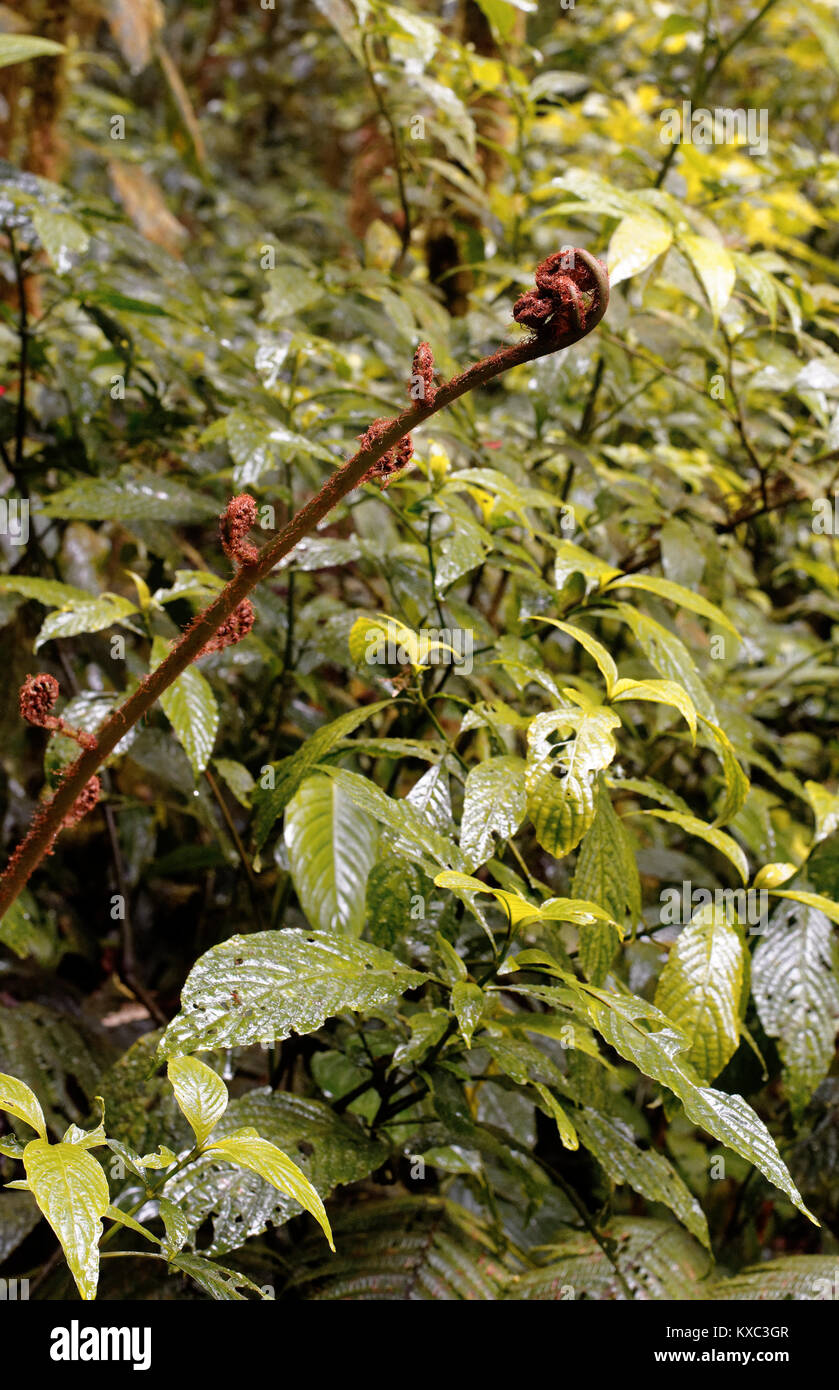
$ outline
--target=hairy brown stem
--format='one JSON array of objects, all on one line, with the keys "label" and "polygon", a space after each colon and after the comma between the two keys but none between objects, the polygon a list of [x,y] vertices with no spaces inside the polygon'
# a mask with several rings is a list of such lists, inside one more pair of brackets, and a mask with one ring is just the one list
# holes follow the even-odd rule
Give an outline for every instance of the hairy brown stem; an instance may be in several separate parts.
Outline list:
[{"label": "hairy brown stem", "polygon": [[195,658],[253,588],[271,572],[361,480],[376,463],[414,428],[460,397],[514,367],[537,359],[578,342],[599,323],[609,302],[608,275],[600,262],[587,251],[576,250],[571,258],[571,278],[577,261],[594,286],[590,304],[581,310],[582,294],[576,287],[571,321],[561,320],[561,330],[544,320],[545,290],[540,291],[542,322],[531,324],[533,336],[486,357],[437,389],[432,400],[419,401],[374,433],[368,430],[369,439],[322,487],[258,553],[252,562],[246,563],[206,609],[201,612],[164,659],[96,733],[96,747],[85,750],[66,772],[53,796],[39,812],[24,839],[15,850],[0,880],[0,917],[5,914],[54,843],[69,812],[95,772],[126,734],[148,711]]}]

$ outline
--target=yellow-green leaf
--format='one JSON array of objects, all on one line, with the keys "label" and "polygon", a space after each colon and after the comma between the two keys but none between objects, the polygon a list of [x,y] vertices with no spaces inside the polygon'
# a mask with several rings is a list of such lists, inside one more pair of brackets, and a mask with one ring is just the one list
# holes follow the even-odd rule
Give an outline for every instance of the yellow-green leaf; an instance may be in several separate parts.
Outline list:
[{"label": "yellow-green leaf", "polygon": [[193,1129],[198,1147],[203,1147],[214,1127],[226,1110],[228,1102],[227,1088],[222,1078],[206,1064],[192,1056],[172,1057],[168,1063],[167,1074],[174,1091],[177,1104]]},{"label": "yellow-green leaf", "polygon": [[731,254],[724,245],[705,236],[689,234],[681,234],[679,244],[696,272],[708,299],[714,319],[718,318],[728,302],[734,287],[736,276],[735,264]]},{"label": "yellow-green leaf", "polygon": [[726,615],[717,605],[679,584],[661,577],[641,574],[620,574],[608,582],[606,588],[610,591],[622,588],[628,588],[645,591],[705,617],[710,621],[727,629],[739,640],[739,635]]},{"label": "yellow-green leaf", "polygon": [[0,68],[45,56],[56,56],[66,51],[64,45],[49,39],[29,35],[4,33],[0,37]]},{"label": "yellow-green leaf", "polygon": [[748,861],[742,849],[731,836],[693,816],[673,811],[651,809],[640,812],[678,825],[689,834],[697,836],[710,844],[726,857],[737,869],[744,884],[748,881]]},{"label": "yellow-green leaf", "polygon": [[613,702],[637,700],[667,704],[677,709],[684,717],[690,728],[692,736],[695,742],[697,726],[697,713],[692,699],[685,689],[673,681],[663,680],[653,680],[639,681],[622,679],[614,686],[610,697]]},{"label": "yellow-green leaf", "polygon": [[684,928],[672,948],[659,980],[655,998],[656,1005],[679,1029],[690,1042],[688,1059],[702,1080],[712,1080],[720,1073],[739,1045],[739,1005],[743,982],[744,948],[740,933],[728,922],[726,911],[710,906],[699,911]]},{"label": "yellow-green leaf", "polygon": [[582,645],[595,662],[604,678],[607,689],[607,698],[611,698],[613,688],[618,680],[618,669],[611,655],[602,643],[586,631],[572,624],[548,617],[541,617],[537,620],[547,623],[570,636]]},{"label": "yellow-green leaf", "polygon": [[217,1153],[231,1163],[254,1172],[278,1189],[292,1197],[319,1222],[333,1251],[334,1247],[330,1224],[323,1204],[317,1191],[299,1167],[275,1145],[260,1137],[252,1130],[244,1130],[215,1141],[208,1146],[208,1152]]},{"label": "yellow-green leaf", "polygon": [[460,1030],[468,1048],[470,1048],[473,1035],[487,1010],[488,1000],[481,987],[471,981],[459,980],[452,988],[451,1002],[453,1010],[457,1018]]},{"label": "yellow-green leaf", "polygon": [[763,866],[755,876],[753,882],[755,888],[762,889],[774,889],[797,873],[797,866],[791,863],[783,862],[776,862]]},{"label": "yellow-green leaf", "polygon": [[107,1179],[101,1165],[79,1144],[50,1144],[41,1138],[30,1142],[24,1152],[23,1160],[30,1191],[61,1244],[66,1260],[83,1300],[93,1300],[96,1295],[99,1267],[99,1242],[103,1220],[110,1202]]},{"label": "yellow-green leaf", "polygon": [[575,1128],[567,1114],[547,1086],[539,1082],[534,1082],[533,1085],[540,1096],[547,1111],[551,1116],[555,1120],[562,1144],[567,1149],[573,1151],[579,1148],[579,1140]]},{"label": "yellow-green leaf", "polygon": [[644,214],[627,216],[619,223],[612,236],[607,255],[610,283],[612,288],[621,281],[642,272],[661,254],[669,248],[673,235],[669,226],[660,218]]},{"label": "yellow-green leaf", "polygon": [[22,1119],[34,1129],[42,1139],[46,1139],[46,1125],[44,1115],[39,1101],[28,1085],[8,1075],[0,1073],[0,1109]]}]

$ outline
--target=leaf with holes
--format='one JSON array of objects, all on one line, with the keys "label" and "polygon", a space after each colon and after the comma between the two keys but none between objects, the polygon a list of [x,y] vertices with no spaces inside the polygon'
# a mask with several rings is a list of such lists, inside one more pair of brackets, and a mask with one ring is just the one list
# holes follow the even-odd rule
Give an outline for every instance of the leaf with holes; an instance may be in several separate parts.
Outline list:
[{"label": "leaf with holes", "polygon": [[161,1055],[171,1057],[206,1049],[274,1042],[295,1033],[306,1034],[320,1027],[328,1017],[353,1010],[373,1010],[423,982],[428,976],[403,966],[394,956],[372,945],[325,933],[288,929],[235,936],[205,953],[190,971],[181,994],[181,1012],[171,1021],[160,1042]]}]

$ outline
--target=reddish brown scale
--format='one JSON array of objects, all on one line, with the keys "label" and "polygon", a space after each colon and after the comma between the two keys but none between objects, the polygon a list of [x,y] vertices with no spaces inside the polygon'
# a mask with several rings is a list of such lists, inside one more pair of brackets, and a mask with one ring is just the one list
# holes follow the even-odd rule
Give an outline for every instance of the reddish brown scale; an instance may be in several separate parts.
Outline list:
[{"label": "reddish brown scale", "polygon": [[251,601],[245,598],[221,625],[213,636],[202,648],[197,656],[201,657],[239,642],[251,632],[255,621],[255,613]]},{"label": "reddish brown scale", "polygon": [[64,828],[70,828],[76,825],[89,811],[93,809],[99,800],[101,787],[98,776],[92,776],[74,803],[70,811],[64,818],[62,824]]},{"label": "reddish brown scale", "polygon": [[19,702],[21,717],[34,726],[60,732],[74,740],[85,750],[96,749],[97,741],[94,735],[85,731],[76,729],[66,724],[62,716],[54,716],[50,713],[59,694],[59,686],[57,680],[47,673],[40,673],[36,676],[28,675],[20,691]]},{"label": "reddish brown scale", "polygon": [[61,729],[64,721],[50,714],[59,693],[59,683],[54,677],[46,673],[34,675],[27,674],[25,681],[20,690],[19,701],[20,713],[23,719],[34,726],[51,729]]},{"label": "reddish brown scale", "polygon": [[[361,478],[361,482],[376,482],[383,491],[387,487],[395,475],[403,470],[411,460],[413,453],[413,443],[410,435],[406,435],[393,447],[384,454]],[[381,439],[384,434],[394,423],[394,419],[380,418],[374,421],[363,434],[358,436],[362,449],[374,447]]]},{"label": "reddish brown scale", "polygon": [[557,341],[570,332],[585,332],[600,309],[596,275],[582,257],[561,251],[551,254],[535,271],[536,289],[528,291],[519,298],[513,309],[513,319],[530,329],[537,338],[546,338]]},{"label": "reddish brown scale", "polygon": [[[413,358],[412,369],[411,392],[412,398],[419,399],[425,404],[432,404],[437,391],[433,384],[434,368],[433,356],[429,343],[423,342],[417,348]],[[421,386],[421,391],[416,390]]]},{"label": "reddish brown scale", "polygon": [[259,549],[246,539],[248,531],[255,525],[257,516],[257,506],[253,497],[248,494],[240,494],[230,500],[220,519],[220,540],[225,553],[238,569],[256,563],[259,556]]}]

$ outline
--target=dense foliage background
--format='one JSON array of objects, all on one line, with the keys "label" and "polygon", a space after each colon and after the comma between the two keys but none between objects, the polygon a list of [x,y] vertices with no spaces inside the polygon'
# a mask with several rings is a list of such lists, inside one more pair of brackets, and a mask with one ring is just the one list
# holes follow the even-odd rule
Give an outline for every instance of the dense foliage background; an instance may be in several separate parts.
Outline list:
[{"label": "dense foliage background", "polygon": [[[0,580],[3,837],[9,853],[78,747],[21,721],[17,692],[28,672],[54,674],[66,723],[93,732],[229,576],[216,521],[232,493],[252,494],[267,538],[353,450],[370,421],[403,409],[416,344],[430,343],[441,379],[518,335],[510,307],[546,254],[576,244],[607,259],[614,288],[606,321],[574,348],[513,372],[437,416],[415,436],[415,464],[384,492],[365,484],[256,591],[253,634],[192,666],[108,762],[100,805],[65,835],[0,925],[0,1069],[32,1086],[54,1139],[105,1114],[110,1201],[182,1249],[173,1267],[126,1258],[102,1264],[100,1297],[643,1298],[837,1297],[839,750],[835,730],[839,441],[839,152],[837,4],[514,0],[262,0],[27,0],[0,8],[0,353],[4,576]],[[205,1152],[174,1172],[159,1208],[129,1156],[192,1145],[160,1059],[199,1052],[233,1097],[217,1133],[252,1125],[299,1163],[327,1203],[338,1255],[288,1195]],[[0,1193],[0,1252],[6,1277],[29,1277],[34,1298],[76,1298],[66,1265],[29,1192]],[[55,54],[12,63],[11,35],[58,42]],[[455,648],[422,660],[411,635],[431,631]],[[29,500],[28,539],[15,532],[13,499]],[[11,1138],[0,1176],[20,1178]],[[112,1250],[137,1249],[136,1235],[119,1228]],[[221,1275],[198,1253],[248,1277]]]}]

